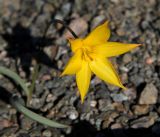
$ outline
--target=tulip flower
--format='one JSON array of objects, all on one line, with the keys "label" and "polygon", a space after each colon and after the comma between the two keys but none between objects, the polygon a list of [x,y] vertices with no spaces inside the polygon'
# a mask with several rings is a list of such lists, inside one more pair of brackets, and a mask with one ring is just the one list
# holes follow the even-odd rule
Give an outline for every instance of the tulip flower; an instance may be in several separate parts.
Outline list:
[{"label": "tulip flower", "polygon": [[94,74],[101,79],[107,83],[109,83],[119,87],[123,89],[125,89],[116,71],[108,59],[110,57],[116,56],[122,54],[131,50],[135,48],[141,44],[127,44],[116,42],[109,42],[108,40],[110,36],[110,30],[108,26],[108,22],[107,21],[101,25],[97,27],[85,38],[69,39],[69,41],[73,55],[66,66],[61,76],[66,75],[76,75],[76,82],[80,93],[81,99],[82,104],[88,91],[92,74]]}]

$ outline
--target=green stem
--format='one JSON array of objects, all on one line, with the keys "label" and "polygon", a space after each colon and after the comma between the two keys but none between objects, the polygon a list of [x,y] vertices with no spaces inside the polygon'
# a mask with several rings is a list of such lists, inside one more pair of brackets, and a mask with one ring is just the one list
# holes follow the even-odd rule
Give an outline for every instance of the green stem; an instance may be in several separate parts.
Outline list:
[{"label": "green stem", "polygon": [[38,76],[39,68],[40,67],[39,64],[36,64],[34,68],[34,71],[32,75],[32,81],[31,85],[29,89],[30,93],[29,96],[31,97],[35,87],[35,83]]}]

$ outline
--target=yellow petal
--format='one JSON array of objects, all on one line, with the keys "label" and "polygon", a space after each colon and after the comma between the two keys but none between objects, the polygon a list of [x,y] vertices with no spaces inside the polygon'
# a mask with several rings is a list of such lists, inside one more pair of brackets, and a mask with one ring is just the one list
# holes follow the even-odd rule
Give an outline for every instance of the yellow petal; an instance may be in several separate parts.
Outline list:
[{"label": "yellow petal", "polygon": [[122,85],[122,84],[119,78],[117,73],[110,62],[107,59],[103,58],[98,58],[93,61],[89,63],[90,68],[92,72],[96,74],[100,79],[104,80],[104,81],[109,83],[120,87],[124,89],[126,88]]},{"label": "yellow petal", "polygon": [[80,69],[82,64],[82,60],[81,57],[82,53],[81,50],[77,50],[77,51],[71,58],[65,68],[62,74],[61,75],[61,76],[66,75],[76,74]]},{"label": "yellow petal", "polygon": [[82,39],[78,39],[80,38],[76,39],[68,39],[70,44],[71,44],[71,48],[72,52],[76,52],[76,50],[82,47],[83,43],[82,44]]},{"label": "yellow petal", "polygon": [[109,39],[110,35],[110,30],[108,26],[108,21],[106,21],[106,22],[99,26],[94,29],[83,41],[85,45],[90,46],[98,45],[104,43]]},{"label": "yellow petal", "polygon": [[88,64],[88,62],[84,61],[82,62],[82,66],[81,68],[76,75],[76,80],[77,84],[81,97],[81,102],[83,103],[85,97],[88,91],[89,86],[91,77],[91,72],[90,68]]},{"label": "yellow petal", "polygon": [[93,53],[98,54],[96,55],[101,55],[103,57],[110,57],[119,55],[129,51],[141,45],[139,44],[127,44],[116,42],[106,42],[106,43],[101,45],[97,45],[93,47],[92,46]]}]

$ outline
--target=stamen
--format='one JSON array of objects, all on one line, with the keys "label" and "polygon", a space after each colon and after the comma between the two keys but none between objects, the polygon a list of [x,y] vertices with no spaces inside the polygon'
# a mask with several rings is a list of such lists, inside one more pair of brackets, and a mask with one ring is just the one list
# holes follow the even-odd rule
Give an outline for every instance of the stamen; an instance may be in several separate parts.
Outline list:
[{"label": "stamen", "polygon": [[92,61],[93,59],[91,55],[90,56],[91,53],[88,49],[84,48],[82,48],[82,55],[83,57],[82,58],[87,61]]}]

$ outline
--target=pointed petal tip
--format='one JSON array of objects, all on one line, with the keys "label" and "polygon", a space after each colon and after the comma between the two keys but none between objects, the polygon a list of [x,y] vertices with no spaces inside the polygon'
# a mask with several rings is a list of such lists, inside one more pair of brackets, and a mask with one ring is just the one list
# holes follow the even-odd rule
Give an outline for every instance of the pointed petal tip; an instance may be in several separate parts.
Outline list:
[{"label": "pointed petal tip", "polygon": [[142,46],[142,44],[135,44],[136,47]]},{"label": "pointed petal tip", "polygon": [[107,20],[102,24],[108,27],[109,23],[109,21]]},{"label": "pointed petal tip", "polygon": [[75,74],[69,74],[65,72],[64,72],[60,74],[59,77],[68,76],[66,75],[71,75],[71,76]]},{"label": "pointed petal tip", "polygon": [[135,48],[143,45],[141,44],[136,44],[132,43],[134,44],[127,44],[129,45],[133,48]]},{"label": "pointed petal tip", "polygon": [[84,102],[86,98],[86,94],[84,95],[80,94],[81,104],[84,104]]},{"label": "pointed petal tip", "polygon": [[142,46],[142,44],[131,44],[129,45],[133,48],[136,48],[140,46]]},{"label": "pointed petal tip", "polygon": [[82,96],[79,91],[80,90],[77,90],[76,95],[80,97],[81,103],[82,105],[84,103],[85,97],[86,96]]},{"label": "pointed petal tip", "polygon": [[63,76],[67,75],[66,70],[64,70],[59,76],[59,77],[63,77]]},{"label": "pointed petal tip", "polygon": [[105,19],[104,24],[108,24],[109,22],[110,21],[106,20]]},{"label": "pointed petal tip", "polygon": [[78,92],[80,93],[81,104],[83,104],[86,96],[86,93],[85,95],[81,93],[83,92]]},{"label": "pointed petal tip", "polygon": [[63,77],[65,75],[63,71],[59,76],[59,77]]},{"label": "pointed petal tip", "polygon": [[133,49],[139,47],[143,45],[141,44],[131,44],[131,46]]},{"label": "pointed petal tip", "polygon": [[81,97],[81,104],[85,103],[84,102],[84,97]]},{"label": "pointed petal tip", "polygon": [[129,89],[123,86],[121,88],[124,90],[126,90]]}]

